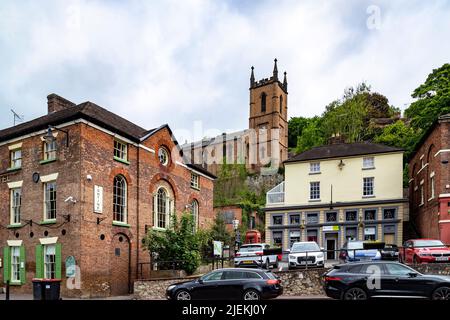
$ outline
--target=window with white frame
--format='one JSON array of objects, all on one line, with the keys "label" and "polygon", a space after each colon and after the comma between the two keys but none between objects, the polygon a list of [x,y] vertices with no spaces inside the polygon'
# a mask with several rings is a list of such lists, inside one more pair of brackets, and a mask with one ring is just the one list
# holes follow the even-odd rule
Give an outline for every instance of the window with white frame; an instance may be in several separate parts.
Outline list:
[{"label": "window with white frame", "polygon": [[48,182],[44,184],[44,220],[49,220],[56,219],[56,182],[54,181],[52,182]]},{"label": "window with white frame", "polygon": [[15,282],[16,283],[21,281],[20,274],[20,250],[20,246],[12,246],[11,248],[10,246],[11,256],[11,282]]},{"label": "window with white frame", "polygon": [[55,279],[56,277],[56,247],[55,243],[50,245],[45,245],[44,248],[44,277],[47,279]]},{"label": "window with white frame", "polygon": [[193,226],[194,231],[196,231],[198,226],[199,210],[199,205],[198,201],[194,199],[191,204],[191,212],[193,219]]},{"label": "window with white frame", "polygon": [[166,189],[162,187],[160,187],[157,192],[155,197],[156,209],[155,219],[156,223],[156,227],[165,229],[170,226],[170,216],[172,201]]},{"label": "window with white frame", "polygon": [[114,140],[114,157],[121,160],[126,161],[128,160],[127,149],[127,144],[118,140]]},{"label": "window with white frame", "polygon": [[11,203],[10,210],[10,223],[11,225],[15,225],[20,224],[21,218],[21,209],[22,189],[20,188],[15,188],[10,190],[10,205]]},{"label": "window with white frame", "polygon": [[371,169],[375,167],[374,162],[374,157],[364,157],[363,160],[363,169]]},{"label": "window with white frame", "polygon": [[310,200],[319,200],[320,198],[320,182],[310,182]]},{"label": "window with white frame", "polygon": [[310,163],[310,173],[320,173],[320,162],[313,162],[315,163]]},{"label": "window with white frame", "polygon": [[424,187],[422,183],[420,186],[420,205],[423,205],[424,203]]},{"label": "window with white frame", "polygon": [[113,220],[117,222],[121,222],[126,223],[127,221],[127,183],[125,178],[121,175],[117,175],[114,179],[113,192]]},{"label": "window with white frame", "polygon": [[158,151],[158,156],[160,164],[164,165],[162,166],[167,166],[169,163],[169,154],[168,150],[164,147],[160,147]]},{"label": "window with white frame", "polygon": [[435,198],[435,181],[434,172],[430,177],[430,200]]},{"label": "window with white frame", "polygon": [[374,196],[374,177],[366,177],[364,178],[363,179],[363,196]]},{"label": "window with white frame", "polygon": [[199,180],[199,175],[195,174],[196,173],[191,173],[191,187],[195,189],[200,189],[199,181],[200,179]]},{"label": "window with white frame", "polygon": [[10,168],[12,169],[16,169],[21,168],[22,158],[22,150],[20,149],[15,149],[10,152]]},{"label": "window with white frame", "polygon": [[56,149],[57,151],[56,139],[51,140],[53,141],[48,141],[44,142],[44,160],[55,160],[56,158]]}]

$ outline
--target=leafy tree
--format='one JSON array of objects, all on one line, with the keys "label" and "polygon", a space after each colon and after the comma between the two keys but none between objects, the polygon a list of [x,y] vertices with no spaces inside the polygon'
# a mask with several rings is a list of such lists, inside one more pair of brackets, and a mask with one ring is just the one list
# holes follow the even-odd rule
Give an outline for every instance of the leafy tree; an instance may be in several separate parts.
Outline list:
[{"label": "leafy tree", "polygon": [[[144,246],[146,250],[158,256],[158,261],[181,261],[178,265],[181,269],[186,271],[189,274],[193,274],[200,264],[201,258],[200,251],[201,239],[198,234],[194,231],[194,223],[192,215],[184,212],[179,221],[175,213],[172,217],[172,222],[171,227],[163,231],[150,229],[144,240]],[[161,263],[162,266],[170,267],[172,264]]]},{"label": "leafy tree", "polygon": [[399,120],[394,123],[385,127],[380,135],[375,138],[375,142],[383,144],[390,146],[402,148],[405,150],[405,156],[407,157],[413,149],[414,146],[418,138],[418,134],[416,130],[401,120]]},{"label": "leafy tree", "polygon": [[292,117],[289,119],[288,126],[288,148],[296,148],[297,146],[297,138],[302,135],[303,131],[303,129],[307,127],[310,121],[310,119],[309,118],[299,117]]},{"label": "leafy tree", "polygon": [[438,117],[443,114],[450,113],[450,64],[446,63],[439,68],[433,70],[424,83],[414,90],[411,96],[417,100],[410,105],[408,109],[405,110],[405,115],[411,119],[411,126],[416,129],[420,129],[424,133]]},{"label": "leafy tree", "polygon": [[325,136],[323,131],[320,117],[316,116],[316,117],[309,119],[308,124],[302,131],[302,133],[297,139],[297,146],[295,152],[299,153],[309,149],[313,147],[321,145],[326,142]]}]

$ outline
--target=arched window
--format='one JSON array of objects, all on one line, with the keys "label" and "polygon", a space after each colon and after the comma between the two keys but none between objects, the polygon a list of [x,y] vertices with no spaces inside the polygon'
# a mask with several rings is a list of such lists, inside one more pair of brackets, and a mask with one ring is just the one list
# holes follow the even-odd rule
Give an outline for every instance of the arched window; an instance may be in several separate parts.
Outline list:
[{"label": "arched window", "polygon": [[283,98],[280,94],[280,114],[282,114],[283,104]]},{"label": "arched window", "polygon": [[155,205],[155,223],[156,227],[165,229],[170,226],[170,214],[172,205],[172,201],[167,190],[161,186],[157,191],[154,201]]},{"label": "arched window", "polygon": [[266,95],[267,97],[266,93],[263,92],[261,95],[261,112],[266,112]]},{"label": "arched window", "polygon": [[434,168],[432,164],[433,164],[434,153],[434,145],[430,145],[427,156],[428,171],[427,171],[429,175],[429,181],[428,194],[429,192],[428,201],[429,201],[435,198],[435,173],[433,170]]},{"label": "arched window", "polygon": [[199,212],[199,205],[198,201],[194,199],[191,204],[191,213],[193,217],[194,231],[196,231],[198,226]]},{"label": "arched window", "polygon": [[121,175],[117,175],[114,179],[113,192],[113,219],[114,221],[126,223],[127,221],[127,183],[125,178]]}]

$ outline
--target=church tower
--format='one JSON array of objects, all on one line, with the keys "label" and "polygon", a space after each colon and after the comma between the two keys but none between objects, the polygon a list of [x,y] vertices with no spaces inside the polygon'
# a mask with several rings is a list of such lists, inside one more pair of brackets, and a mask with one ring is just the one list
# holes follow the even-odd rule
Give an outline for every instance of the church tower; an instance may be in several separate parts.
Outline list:
[{"label": "church tower", "polygon": [[[287,105],[287,77],[285,71],[282,83],[278,76],[277,58],[274,61],[273,75],[269,78],[264,78],[255,82],[254,67],[251,68],[250,85],[250,105],[249,128],[256,130],[259,144],[260,133],[267,129],[267,138],[268,146],[267,150],[262,150],[263,153],[267,153],[270,158],[279,158],[279,165],[288,158],[288,127],[287,114],[288,110]],[[272,154],[272,140],[276,138],[272,129],[279,129],[279,136],[278,140],[279,150],[276,151],[279,155]],[[258,154],[258,167],[264,165],[264,163],[260,163],[263,157]],[[252,168],[258,170],[254,165]]]}]

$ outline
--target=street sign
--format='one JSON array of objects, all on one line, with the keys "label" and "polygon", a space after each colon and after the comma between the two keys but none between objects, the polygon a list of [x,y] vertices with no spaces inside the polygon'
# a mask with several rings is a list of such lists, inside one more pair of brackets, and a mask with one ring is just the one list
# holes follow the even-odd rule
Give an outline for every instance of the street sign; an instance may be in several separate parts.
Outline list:
[{"label": "street sign", "polygon": [[339,226],[323,226],[323,231],[339,231]]},{"label": "street sign", "polygon": [[103,187],[95,185],[94,188],[94,212],[97,213],[102,213],[103,211]]},{"label": "street sign", "polygon": [[222,257],[222,242],[220,241],[213,241],[213,252],[214,256],[218,256]]}]

